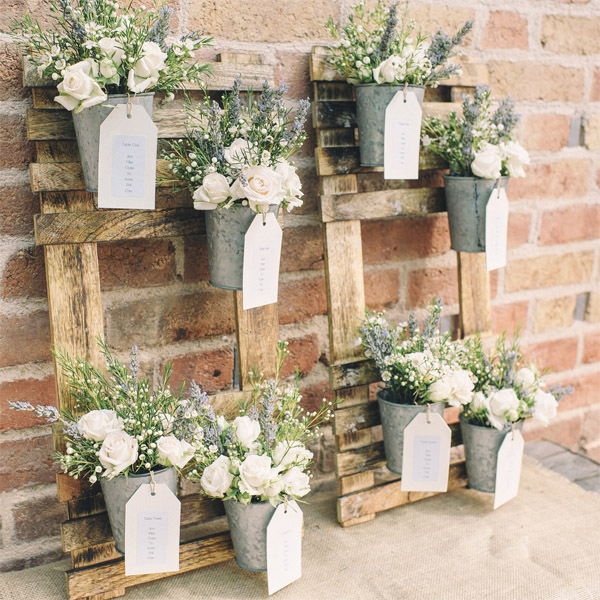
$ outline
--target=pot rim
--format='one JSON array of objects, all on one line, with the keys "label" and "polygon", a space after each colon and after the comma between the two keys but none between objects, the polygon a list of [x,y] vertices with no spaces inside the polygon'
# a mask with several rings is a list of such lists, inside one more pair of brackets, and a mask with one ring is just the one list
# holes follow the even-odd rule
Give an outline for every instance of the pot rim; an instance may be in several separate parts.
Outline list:
[{"label": "pot rim", "polygon": [[108,99],[109,98],[131,98],[132,101],[135,101],[135,98],[145,96],[154,96],[156,92],[145,92],[143,93],[138,93],[134,95],[132,94],[107,94]]},{"label": "pot rim", "polygon": [[[150,471],[143,473],[130,473],[126,475],[121,473],[113,478],[114,479],[121,477],[133,478],[150,477]],[[175,469],[175,467],[163,466],[158,467],[160,468],[155,468],[151,469],[155,474],[160,473],[169,469]],[[104,479],[106,478],[101,478]]]},{"label": "pot rim", "polygon": [[[396,87],[402,90],[405,86],[405,84],[397,83],[353,83],[352,85],[356,87],[387,87],[389,88]],[[426,85],[408,84],[407,88],[415,88],[426,89],[427,87]]]},{"label": "pot rim", "polygon": [[[456,175],[444,174],[443,177],[445,179],[469,180],[478,181],[497,181],[497,179],[485,178],[473,176],[462,176]],[[511,177],[508,175],[504,175],[499,178],[502,181],[508,181]]]},{"label": "pot rim", "polygon": [[[480,425],[476,425],[469,422],[464,418],[462,410],[459,414],[459,421],[471,427],[492,431],[499,433],[503,433],[510,432],[511,427],[507,425],[504,429],[500,430],[492,426],[489,427]],[[514,422],[515,426],[524,424],[525,419],[521,419]]]},{"label": "pot rim", "polygon": [[383,388],[378,390],[376,395],[378,400],[384,403],[395,406],[412,407],[425,407],[426,409],[427,404],[435,405],[436,404],[441,404],[438,402],[433,402],[413,403],[409,404],[390,401],[385,399],[380,396],[380,392],[389,391],[388,388]]},{"label": "pot rim", "polygon": [[[258,506],[268,504],[272,504],[267,500],[258,502],[254,502],[250,501],[249,503],[245,504],[234,498],[229,498],[225,499],[222,499],[223,503],[229,502],[236,503],[243,506]],[[278,506],[284,502],[280,502],[277,506]],[[276,508],[278,507],[273,507]]]}]

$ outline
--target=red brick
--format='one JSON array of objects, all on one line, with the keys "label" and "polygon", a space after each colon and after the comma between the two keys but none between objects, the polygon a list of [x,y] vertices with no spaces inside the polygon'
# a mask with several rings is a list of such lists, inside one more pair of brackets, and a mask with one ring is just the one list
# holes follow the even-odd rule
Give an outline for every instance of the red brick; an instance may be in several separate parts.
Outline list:
[{"label": "red brick", "polygon": [[482,48],[512,49],[528,50],[528,33],[527,20],[515,12],[491,12],[482,39]]},{"label": "red brick", "polygon": [[[581,437],[581,442],[583,443],[586,450],[591,447],[597,447],[597,450],[600,451],[600,404],[596,404],[591,406],[585,410],[585,414]],[[600,462],[599,458],[593,458],[599,462]]]},{"label": "red brick", "polygon": [[555,442],[567,447],[573,448],[577,447],[580,440],[583,422],[583,415],[579,413],[573,413],[569,412],[563,413],[559,412],[558,416],[546,427],[531,419],[527,421],[524,430],[524,437],[527,442],[536,439],[543,439]]},{"label": "red brick", "polygon": [[552,372],[558,372],[574,368],[577,356],[578,341],[576,337],[571,337],[535,343],[530,343],[522,345],[522,351],[526,362],[531,362],[537,366],[540,371],[548,369]]},{"label": "red brick", "polygon": [[546,245],[566,243],[576,241],[595,239],[600,238],[600,205],[571,205],[567,207],[541,213],[542,217],[539,240],[540,245]]},{"label": "red brick", "polygon": [[583,355],[582,359],[584,363],[600,362],[600,331],[587,333],[584,337]]},{"label": "red brick", "polygon": [[600,19],[589,15],[583,16],[548,15],[542,16],[542,24],[540,44],[547,51],[558,53],[582,55],[592,55],[600,53],[600,41],[597,36],[600,28]]},{"label": "red brick", "polygon": [[50,333],[48,312],[39,310],[29,314],[11,317],[0,316],[0,367],[17,365],[32,362],[46,361],[51,358],[50,347]]},{"label": "red brick", "polygon": [[384,308],[389,307],[394,303],[398,301],[399,287],[399,274],[397,269],[387,269],[383,270],[377,270],[369,271],[364,274],[365,296],[365,300],[368,307],[372,310],[381,310]]},{"label": "red brick", "polygon": [[590,94],[590,101],[600,101],[600,68],[596,68],[594,71],[593,76],[592,88]]},{"label": "red brick", "polygon": [[16,114],[0,114],[0,168],[14,168],[21,169],[26,168],[33,159],[34,146],[27,139],[24,116]]},{"label": "red brick", "polygon": [[101,285],[103,289],[126,286],[133,287],[144,287],[158,285],[166,285],[175,281],[175,248],[170,240],[137,240],[124,243],[123,242],[98,245],[98,253]]},{"label": "red brick", "polygon": [[209,281],[208,250],[206,236],[186,236],[184,239],[184,258],[185,262],[184,271],[184,281],[187,282]]},{"label": "red brick", "polygon": [[399,219],[380,221],[366,221],[362,223],[361,233],[362,237],[364,262],[368,264],[376,264],[391,261],[407,260],[442,254],[450,249],[449,233],[447,216],[444,214],[415,219]]},{"label": "red brick", "polygon": [[506,330],[509,335],[515,333],[519,327],[523,328],[527,324],[527,320],[529,301],[521,301],[505,304],[492,306],[492,332],[499,333]]},{"label": "red brick", "polygon": [[595,404],[600,400],[598,392],[600,388],[600,372],[593,372],[573,378],[571,377],[567,380],[561,382],[562,385],[570,385],[574,387],[574,392],[564,398],[560,403],[559,410],[566,411],[581,407],[587,406]]},{"label": "red brick", "polygon": [[295,338],[288,340],[288,348],[289,354],[284,363],[282,371],[282,377],[286,378],[294,373],[297,367],[302,375],[308,374],[314,367],[318,363],[321,352],[319,346],[318,336],[314,334],[310,334],[299,338]]},{"label": "red brick", "polygon": [[22,86],[22,64],[20,51],[15,45],[5,42],[0,42],[0,101],[22,99],[29,96],[29,91]]},{"label": "red brick", "polygon": [[308,98],[312,96],[312,89],[309,71],[309,53],[278,51],[276,55],[275,74],[275,79],[276,85],[287,84],[288,88],[288,97],[297,99],[304,98]]},{"label": "red brick", "polygon": [[529,150],[555,151],[559,150],[567,145],[569,137],[570,125],[570,117],[567,115],[551,114],[537,114],[533,115],[528,115],[525,119],[522,140],[523,146]]},{"label": "red brick", "polygon": [[26,401],[31,403],[56,406],[55,380],[53,375],[42,379],[24,379],[8,382],[0,383],[0,431],[5,431],[11,429],[21,429],[47,423],[45,419],[35,417],[32,413],[12,410],[9,406],[9,402]]},{"label": "red brick", "polygon": [[283,232],[283,236],[281,262],[281,272],[308,270],[324,269],[322,233],[320,225],[309,226],[285,228]]},{"label": "red brick", "polygon": [[3,459],[0,463],[0,492],[25,486],[54,482],[57,469],[53,464],[53,455],[52,435],[49,434],[22,440],[0,442],[0,455]]},{"label": "red brick", "polygon": [[228,348],[220,348],[220,349],[201,351],[189,354],[173,359],[173,374],[169,384],[173,390],[179,390],[182,382],[186,381],[186,390],[193,379],[206,393],[215,393],[227,387],[232,383],[234,364],[233,351]]},{"label": "red brick", "polygon": [[302,408],[306,411],[315,411],[320,409],[324,398],[328,401],[333,401],[333,393],[329,387],[329,383],[325,381],[325,382],[316,383],[306,387],[301,387],[302,400],[301,403]]},{"label": "red brick", "polygon": [[27,236],[33,234],[33,218],[34,214],[39,213],[39,198],[32,193],[29,186],[23,187],[0,187],[0,235],[8,235]]},{"label": "red brick", "polygon": [[67,518],[67,512],[65,503],[59,503],[55,496],[51,497],[44,497],[32,498],[19,503],[12,507],[12,514],[15,530],[15,535],[20,542],[31,542],[45,537],[60,536],[60,526]]},{"label": "red brick", "polygon": [[448,268],[427,268],[413,271],[409,274],[408,289],[408,308],[411,309],[428,304],[432,298],[437,296],[441,298],[444,304],[455,304],[458,300],[458,291],[457,274],[456,269]]},{"label": "red brick", "polygon": [[18,251],[8,259],[0,283],[0,295],[6,299],[42,297],[46,295],[46,279],[43,248],[32,246]]},{"label": "red brick", "polygon": [[526,168],[526,177],[522,178],[512,179],[510,183],[510,199],[540,199],[563,198],[575,198],[585,196],[588,192],[591,163],[586,159],[565,159],[549,163],[531,165]]},{"label": "red brick", "polygon": [[527,243],[529,239],[532,218],[530,214],[524,213],[517,213],[511,212],[509,215],[508,225],[507,246],[509,249],[516,248]]},{"label": "red brick", "polygon": [[307,320],[314,316],[327,313],[326,289],[324,276],[316,278],[308,278],[284,282],[280,282],[279,291],[279,320],[281,325],[286,324],[299,322]]}]

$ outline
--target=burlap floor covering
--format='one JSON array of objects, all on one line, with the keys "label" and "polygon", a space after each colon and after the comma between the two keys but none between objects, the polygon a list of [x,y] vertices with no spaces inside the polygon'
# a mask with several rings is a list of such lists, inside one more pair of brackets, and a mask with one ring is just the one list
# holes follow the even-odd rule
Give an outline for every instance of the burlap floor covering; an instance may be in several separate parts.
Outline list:
[{"label": "burlap floor covering", "polygon": [[[336,524],[333,494],[319,495],[305,509],[305,535],[303,551],[303,578],[273,596],[281,600],[355,600],[600,600],[600,497],[584,490],[526,458],[519,497],[493,512],[491,496],[464,489],[435,497],[379,514],[374,521],[345,529]],[[246,572],[231,561],[129,589],[125,600],[267,599],[266,575]],[[4,574],[0,579],[0,599],[5,600],[62,600],[66,598],[63,570],[69,566],[63,561],[25,571]]]}]

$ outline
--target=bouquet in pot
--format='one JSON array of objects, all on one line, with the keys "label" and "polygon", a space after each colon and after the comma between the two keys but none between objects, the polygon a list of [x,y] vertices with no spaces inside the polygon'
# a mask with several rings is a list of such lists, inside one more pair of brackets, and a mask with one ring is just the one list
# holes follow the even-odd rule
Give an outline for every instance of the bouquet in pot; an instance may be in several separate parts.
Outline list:
[{"label": "bouquet in pot", "polygon": [[196,50],[208,44],[212,40],[195,31],[170,44],[166,43],[169,21],[173,11],[165,2],[148,7],[134,8],[132,0],[126,0],[122,8],[116,0],[50,0],[50,12],[57,25],[55,29],[44,30],[37,20],[28,15],[13,23],[11,30],[16,43],[23,49],[37,67],[40,75],[50,76],[57,84],[59,95],[54,99],[70,111],[79,112],[85,108],[100,104],[107,99],[107,94],[133,94],[154,91],[165,91],[171,99],[174,91],[186,82],[198,82],[208,67],[188,60]]}]

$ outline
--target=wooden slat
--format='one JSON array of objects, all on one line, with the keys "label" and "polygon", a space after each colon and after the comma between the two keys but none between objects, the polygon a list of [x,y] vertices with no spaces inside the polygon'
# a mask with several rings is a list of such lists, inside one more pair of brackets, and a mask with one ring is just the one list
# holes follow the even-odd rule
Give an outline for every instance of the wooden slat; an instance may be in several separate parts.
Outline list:
[{"label": "wooden slat", "polygon": [[354,102],[354,95],[352,85],[342,81],[329,82],[325,81],[313,83],[314,93],[314,102],[335,101],[345,101]]},{"label": "wooden slat", "polygon": [[79,162],[80,160],[77,144],[74,139],[69,141],[40,141],[35,143],[36,149],[36,163],[64,163]]},{"label": "wooden slat", "polygon": [[354,431],[370,428],[381,423],[377,402],[369,402],[364,404],[337,410],[334,412],[333,423],[333,431],[334,435],[342,435]]},{"label": "wooden slat", "polygon": [[94,594],[109,593],[115,589],[126,588],[169,576],[225,561],[233,558],[234,553],[230,538],[229,533],[224,533],[206,537],[185,543],[180,546],[180,558],[179,571],[171,573],[157,573],[125,577],[124,558],[81,569],[74,569],[66,572],[68,591],[70,600],[80,600]]},{"label": "wooden slat", "polygon": [[385,465],[385,454],[383,442],[378,442],[369,446],[338,453],[335,456],[336,477],[342,477],[369,470]]},{"label": "wooden slat", "polygon": [[[363,386],[379,382],[380,378],[379,372],[372,360],[361,358],[359,360],[331,365],[329,369],[330,387],[334,390],[359,386]],[[364,313],[360,318],[364,318]]]},{"label": "wooden slat", "polygon": [[375,192],[349,194],[334,196],[320,196],[320,202],[321,218],[323,222],[351,220],[375,220],[401,216],[425,216],[431,213],[442,212],[446,209],[443,188],[425,188],[423,189],[386,190]]},{"label": "wooden slat", "polygon": [[333,175],[320,178],[320,195],[332,195],[356,193],[358,192],[358,184],[357,175],[353,174],[346,175]]},{"label": "wooden slat", "polygon": [[87,480],[81,479],[76,480],[72,477],[63,473],[57,473],[56,476],[57,493],[59,502],[65,502],[85,497],[92,496],[98,492],[100,488],[99,484],[95,484],[93,489]]},{"label": "wooden slat", "polygon": [[375,484],[374,475],[374,471],[368,471],[345,477],[339,478],[338,483],[338,492],[341,497],[359,490],[372,488]]},{"label": "wooden slat", "polygon": [[334,128],[332,129],[317,129],[317,147],[352,147],[356,146],[356,128]]},{"label": "wooden slat", "polygon": [[360,386],[344,389],[337,390],[335,393],[337,399],[336,410],[343,410],[350,407],[366,404],[370,401],[369,387],[365,385],[366,386]]},{"label": "wooden slat", "polygon": [[81,568],[121,558],[121,556],[116,550],[114,546],[114,542],[109,542],[71,551],[71,560],[72,568]]},{"label": "wooden slat", "polygon": [[491,300],[489,272],[487,271],[485,253],[469,253],[457,252],[458,269],[459,301],[460,312],[459,317],[459,324],[462,337],[479,332],[485,333],[491,331]]},{"label": "wooden slat", "polygon": [[331,66],[327,60],[328,58],[328,54],[315,52],[315,48],[313,46],[313,51],[310,56],[309,61],[310,77],[312,81],[344,81],[344,77],[336,70]]},{"label": "wooden slat", "polygon": [[373,434],[373,429],[359,429],[359,430],[342,433],[334,437],[336,449],[336,452],[343,452],[368,446],[379,440],[375,440]]}]

